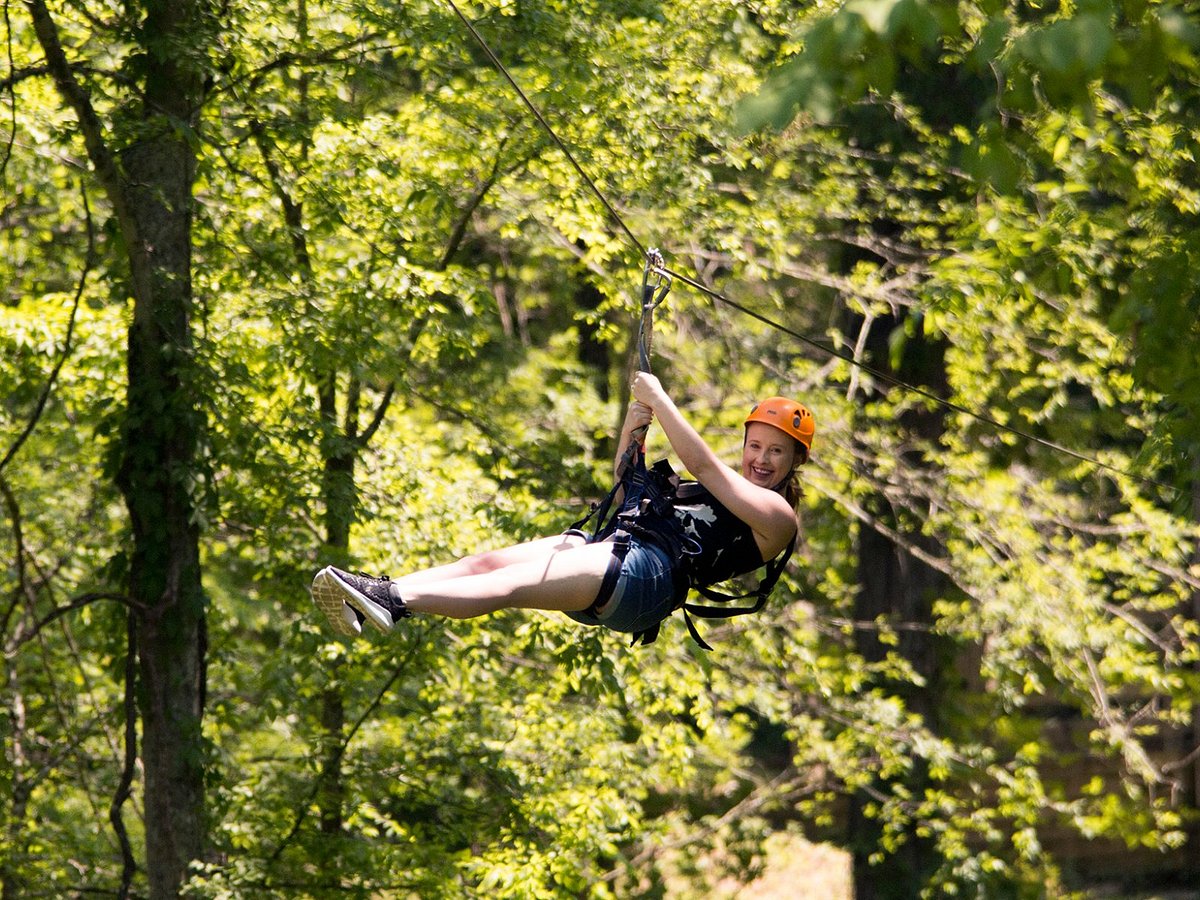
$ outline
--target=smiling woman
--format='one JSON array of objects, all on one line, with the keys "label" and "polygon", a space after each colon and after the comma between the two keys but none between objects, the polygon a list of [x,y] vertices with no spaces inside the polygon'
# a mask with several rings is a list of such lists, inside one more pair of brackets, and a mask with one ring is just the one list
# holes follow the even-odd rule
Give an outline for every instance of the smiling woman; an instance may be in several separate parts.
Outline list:
[{"label": "smiling woman", "polygon": [[[815,431],[815,421],[811,412],[801,404],[783,397],[772,397],[755,406],[746,420],[746,434],[743,453],[743,466],[757,467],[768,484],[778,485],[777,481],[772,480],[775,474],[783,469],[780,465],[781,454],[786,455],[789,447],[796,455],[791,458],[786,482],[783,486],[785,496],[794,508],[799,499],[799,488],[795,481],[796,467],[807,461]],[[748,454],[763,453],[763,459],[748,458]]]},{"label": "smiling woman", "polygon": [[[621,478],[630,446],[637,452],[639,478],[622,480],[617,515],[591,537],[578,530],[475,555],[398,578],[366,576],[327,566],[315,574],[311,596],[336,631],[349,636],[360,633],[363,620],[387,632],[397,620],[421,613],[468,619],[511,607],[559,611],[584,624],[597,625],[652,640],[659,623],[684,603],[690,588],[700,589],[752,571],[772,561],[775,580],[797,533],[795,469],[807,461],[814,433],[813,414],[796,402],[775,396],[757,405],[747,418],[740,472],[722,463],[675,405],[655,376],[639,371],[631,384],[634,399],[623,423],[614,469]],[[646,471],[636,437],[656,418],[679,459],[697,480],[685,486],[658,465]]]}]

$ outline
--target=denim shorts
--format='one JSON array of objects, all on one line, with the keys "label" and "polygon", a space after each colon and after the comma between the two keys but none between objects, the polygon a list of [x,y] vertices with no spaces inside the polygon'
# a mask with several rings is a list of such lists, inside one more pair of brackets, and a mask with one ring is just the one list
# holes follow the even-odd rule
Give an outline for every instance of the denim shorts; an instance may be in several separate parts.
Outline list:
[{"label": "denim shorts", "polygon": [[675,584],[672,574],[672,560],[664,550],[650,543],[644,543],[633,537],[630,542],[610,597],[597,614],[586,611],[565,613],[572,619],[583,624],[604,626],[615,631],[636,634],[662,621],[673,611],[675,604]]}]

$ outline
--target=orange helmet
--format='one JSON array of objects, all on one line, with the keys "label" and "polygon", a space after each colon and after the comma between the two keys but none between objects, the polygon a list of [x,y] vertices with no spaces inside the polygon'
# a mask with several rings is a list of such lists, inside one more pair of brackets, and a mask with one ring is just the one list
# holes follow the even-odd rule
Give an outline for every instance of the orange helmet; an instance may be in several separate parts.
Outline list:
[{"label": "orange helmet", "polygon": [[761,422],[779,429],[798,441],[805,449],[805,461],[810,453],[815,430],[815,421],[811,412],[804,406],[794,401],[781,397],[771,397],[755,405],[745,420],[746,427],[752,422]]}]

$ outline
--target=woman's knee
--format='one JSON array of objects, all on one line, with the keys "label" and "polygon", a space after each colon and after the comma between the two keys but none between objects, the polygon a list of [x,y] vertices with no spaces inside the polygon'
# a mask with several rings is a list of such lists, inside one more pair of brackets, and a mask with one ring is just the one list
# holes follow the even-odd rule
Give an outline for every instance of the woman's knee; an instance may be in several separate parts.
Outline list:
[{"label": "woman's knee", "polygon": [[504,560],[504,551],[499,550],[476,553],[462,559],[461,563],[467,570],[464,574],[470,575],[487,574],[495,571],[509,564]]},{"label": "woman's knee", "polygon": [[460,561],[466,570],[465,574],[475,575],[493,573],[513,565],[550,558],[555,553],[586,544],[585,538],[561,535],[494,550],[484,551],[465,557]]}]

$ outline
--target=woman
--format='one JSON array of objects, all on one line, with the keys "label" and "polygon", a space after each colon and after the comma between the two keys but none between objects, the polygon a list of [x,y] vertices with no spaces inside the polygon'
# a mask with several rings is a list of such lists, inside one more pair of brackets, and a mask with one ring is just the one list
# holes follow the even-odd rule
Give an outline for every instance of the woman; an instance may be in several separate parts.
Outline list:
[{"label": "woman", "polygon": [[[797,531],[795,468],[807,461],[814,431],[812,414],[795,402],[775,397],[756,406],[747,419],[740,474],[722,463],[683,416],[653,375],[639,371],[631,384],[634,400],[624,421],[616,457],[618,467],[637,430],[656,419],[679,459],[703,489],[698,495],[676,503],[673,518],[634,520],[635,537],[621,531],[591,539],[577,531],[474,555],[394,580],[353,574],[328,566],[316,574],[312,586],[313,600],[339,633],[359,634],[363,618],[385,631],[397,620],[420,612],[465,619],[512,607],[562,611],[578,621],[636,634],[654,626],[680,604],[689,584],[702,587],[758,568],[790,545]],[[679,538],[690,544],[686,561],[678,554]],[[658,533],[673,530],[676,541],[658,540]]]}]

